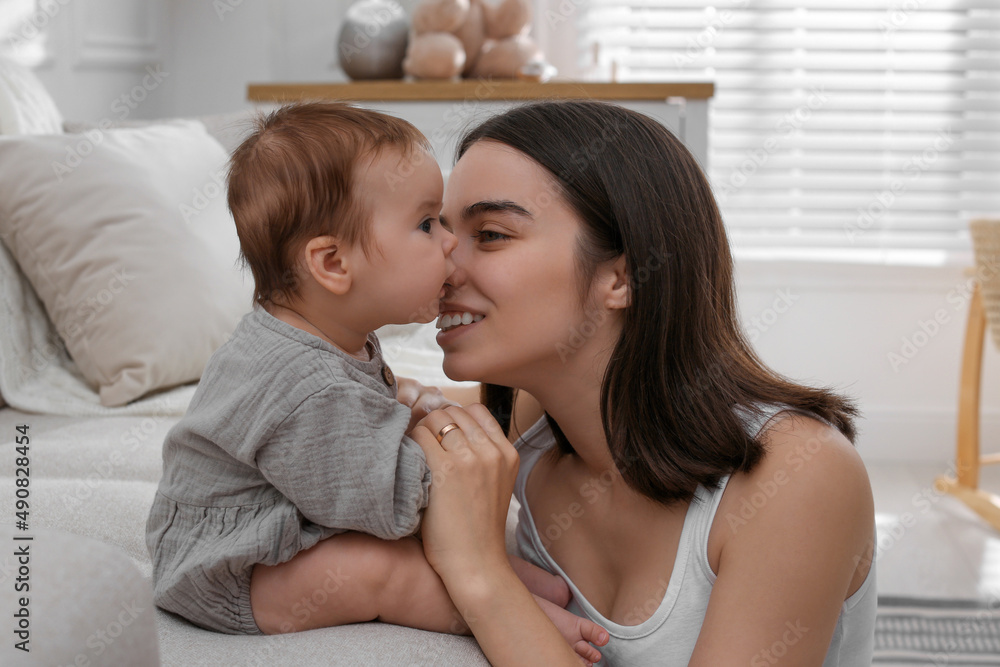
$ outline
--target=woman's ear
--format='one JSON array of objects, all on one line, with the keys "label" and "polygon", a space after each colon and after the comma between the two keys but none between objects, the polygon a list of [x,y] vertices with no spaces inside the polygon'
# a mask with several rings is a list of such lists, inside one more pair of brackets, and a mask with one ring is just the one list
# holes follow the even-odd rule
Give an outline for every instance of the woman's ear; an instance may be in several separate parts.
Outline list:
[{"label": "woman's ear", "polygon": [[622,309],[628,306],[630,301],[630,293],[628,277],[626,269],[625,255],[622,254],[607,266],[603,282],[605,286],[604,305],[610,309]]},{"label": "woman's ear", "polygon": [[306,264],[310,274],[317,283],[328,291],[336,295],[345,295],[352,284],[352,265],[351,254],[346,246],[333,236],[319,236],[311,239],[307,242],[303,251]]}]

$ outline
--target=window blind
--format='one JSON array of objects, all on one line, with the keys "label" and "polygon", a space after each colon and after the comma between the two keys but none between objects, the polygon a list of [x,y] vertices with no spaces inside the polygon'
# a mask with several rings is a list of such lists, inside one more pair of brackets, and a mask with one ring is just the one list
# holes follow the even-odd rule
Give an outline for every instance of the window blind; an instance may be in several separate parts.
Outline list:
[{"label": "window blind", "polygon": [[717,83],[709,118],[709,173],[734,245],[904,249],[969,249],[968,220],[979,215],[1000,216],[1000,0],[588,0],[577,18],[582,67],[588,67],[595,49],[604,67],[613,62],[619,82],[709,78]]}]

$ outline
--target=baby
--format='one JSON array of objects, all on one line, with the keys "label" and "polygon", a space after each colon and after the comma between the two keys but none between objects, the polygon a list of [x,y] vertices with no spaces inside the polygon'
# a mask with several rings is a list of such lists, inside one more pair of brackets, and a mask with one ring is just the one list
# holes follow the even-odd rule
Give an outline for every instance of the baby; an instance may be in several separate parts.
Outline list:
[{"label": "baby", "polygon": [[[231,634],[269,634],[377,620],[435,631],[469,634],[468,627],[425,557],[417,535],[432,479],[420,446],[405,435],[426,412],[447,403],[439,391],[407,381],[412,410],[397,400],[398,381],[383,360],[375,329],[389,323],[429,322],[435,318],[457,238],[440,224],[443,179],[425,138],[408,122],[386,115],[331,102],[288,105],[257,121],[254,133],[233,153],[228,194],[245,261],[255,278],[254,310],[243,318],[229,340],[212,355],[186,414],[168,433],[163,448],[164,472],[148,519],[146,541],[152,558],[155,604],[206,628]],[[510,563],[579,655],[594,660],[589,642],[603,644],[606,634],[600,627],[563,609],[570,599],[565,581],[513,556]]]}]

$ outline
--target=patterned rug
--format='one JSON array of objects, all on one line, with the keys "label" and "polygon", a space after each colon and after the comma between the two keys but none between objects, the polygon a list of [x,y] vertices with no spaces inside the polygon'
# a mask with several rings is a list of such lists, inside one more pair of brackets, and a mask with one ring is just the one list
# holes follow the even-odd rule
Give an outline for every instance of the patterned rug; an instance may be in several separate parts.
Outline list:
[{"label": "patterned rug", "polygon": [[1000,665],[1000,600],[984,601],[925,599],[879,596],[875,629],[875,647],[873,663],[880,665],[936,665],[987,666]]}]

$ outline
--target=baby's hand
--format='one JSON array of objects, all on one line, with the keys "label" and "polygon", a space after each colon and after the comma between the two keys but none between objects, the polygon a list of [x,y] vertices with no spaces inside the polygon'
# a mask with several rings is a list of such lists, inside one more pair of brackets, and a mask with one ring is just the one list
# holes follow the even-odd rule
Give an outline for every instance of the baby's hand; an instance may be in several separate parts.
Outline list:
[{"label": "baby's hand", "polygon": [[415,426],[421,419],[434,410],[458,404],[445,398],[439,387],[422,385],[414,379],[396,376],[398,385],[397,394],[397,400],[411,409],[411,418],[405,433],[410,433]]}]

